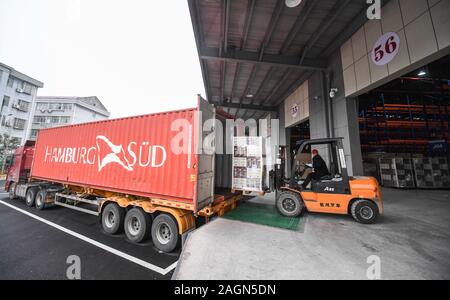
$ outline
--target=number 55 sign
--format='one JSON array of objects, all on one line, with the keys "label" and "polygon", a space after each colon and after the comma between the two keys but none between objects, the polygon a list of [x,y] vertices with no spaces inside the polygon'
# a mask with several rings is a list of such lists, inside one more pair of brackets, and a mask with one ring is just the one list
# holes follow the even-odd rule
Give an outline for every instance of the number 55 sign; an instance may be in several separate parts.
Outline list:
[{"label": "number 55 sign", "polygon": [[400,44],[400,38],[397,33],[392,32],[388,32],[379,38],[375,44],[372,50],[372,60],[374,64],[380,66],[385,65],[392,61],[399,52]]}]

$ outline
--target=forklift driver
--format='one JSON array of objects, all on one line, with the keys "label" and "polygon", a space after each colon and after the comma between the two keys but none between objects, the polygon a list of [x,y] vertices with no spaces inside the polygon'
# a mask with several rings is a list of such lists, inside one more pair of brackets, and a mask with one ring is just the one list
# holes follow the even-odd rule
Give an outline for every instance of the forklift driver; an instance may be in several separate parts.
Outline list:
[{"label": "forklift driver", "polygon": [[302,185],[302,189],[306,190],[309,184],[312,180],[319,180],[323,177],[325,176],[329,176],[330,174],[326,164],[322,157],[319,155],[318,150],[314,149],[313,151],[312,149],[313,162],[312,166],[313,168],[313,172],[308,175]]}]

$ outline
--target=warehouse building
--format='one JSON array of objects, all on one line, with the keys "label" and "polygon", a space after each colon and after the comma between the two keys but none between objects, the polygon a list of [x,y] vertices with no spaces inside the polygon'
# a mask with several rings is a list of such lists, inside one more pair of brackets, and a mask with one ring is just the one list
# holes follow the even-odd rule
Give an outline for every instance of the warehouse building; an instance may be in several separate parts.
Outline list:
[{"label": "warehouse building", "polygon": [[[289,147],[291,155],[301,140],[343,136],[347,163],[350,175],[375,175],[385,186],[404,187],[439,187],[450,185],[448,173],[449,117],[450,95],[449,91],[450,15],[450,1],[404,0],[381,1],[380,19],[367,19],[372,6],[363,1],[352,0],[340,1],[327,0],[279,1],[274,0],[222,1],[190,0],[189,4],[208,101],[222,108],[234,116],[244,119],[279,118],[281,130],[278,143]],[[436,170],[429,173],[423,170],[433,166]]]},{"label": "warehouse building", "polygon": [[[193,233],[188,239],[178,264],[174,279],[373,279],[448,279],[448,191],[450,187],[449,164],[449,108],[450,0],[393,0],[377,1],[351,0],[189,0],[189,7],[208,101],[240,119],[279,119],[279,137],[270,136],[272,144],[286,146],[286,166],[275,169],[275,178],[284,169],[289,180],[281,181],[282,188],[290,191],[252,199],[236,209],[240,213],[217,220]],[[301,198],[308,209],[308,214],[301,215],[293,229],[281,225],[285,218],[277,224],[267,221],[279,216],[281,199],[287,199],[299,189],[295,182],[299,177],[291,166],[299,161],[292,156],[308,139],[327,141],[333,138],[343,138],[345,151],[335,155],[340,146],[316,147],[331,171],[347,169],[351,181],[374,180],[363,175],[375,176],[382,185],[383,213],[377,223],[370,226],[361,226],[339,216],[319,216],[313,205],[333,211],[341,193],[352,192],[353,188],[342,192],[327,186],[340,181],[339,172],[316,180],[312,191],[302,186]],[[298,155],[311,159],[311,148]],[[219,264],[224,257],[229,259],[227,265]],[[358,193],[357,198],[364,202],[365,196]],[[336,161],[341,169],[331,168]],[[279,212],[270,209],[275,203]],[[379,274],[373,276],[373,266]]]}]

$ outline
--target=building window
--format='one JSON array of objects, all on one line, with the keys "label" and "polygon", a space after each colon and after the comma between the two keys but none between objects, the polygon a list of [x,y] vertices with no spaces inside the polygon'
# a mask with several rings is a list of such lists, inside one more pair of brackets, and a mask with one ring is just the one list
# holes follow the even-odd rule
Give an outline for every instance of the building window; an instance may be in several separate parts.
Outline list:
[{"label": "building window", "polygon": [[48,106],[48,103],[38,102],[36,105],[36,109],[39,110],[46,110]]},{"label": "building window", "polygon": [[63,104],[63,109],[66,110],[72,110],[73,107],[72,104]]},{"label": "building window", "polygon": [[53,117],[51,117],[50,122],[50,123],[55,124],[59,123],[59,117],[55,116]]},{"label": "building window", "polygon": [[2,107],[8,107],[10,102],[10,97],[8,96],[4,96],[3,100]]},{"label": "building window", "polygon": [[19,99],[17,103],[14,107],[15,108],[22,111],[27,112],[29,111],[30,102],[29,102],[22,100]]},{"label": "building window", "polygon": [[61,117],[60,119],[60,123],[64,124],[68,124],[70,121],[70,117]]},{"label": "building window", "polygon": [[11,77],[9,77],[7,82],[7,86],[11,88],[12,88],[14,83],[14,79]]},{"label": "building window", "polygon": [[49,110],[62,110],[63,108],[63,104],[61,103],[50,103],[49,106]]},{"label": "building window", "polygon": [[30,95],[32,95],[34,91],[34,86],[28,83],[24,82],[23,81],[22,87],[23,93]]},{"label": "building window", "polygon": [[30,134],[30,138],[35,139],[37,136],[37,134],[39,130],[35,129],[32,129]]},{"label": "building window", "polygon": [[25,94],[32,95],[34,92],[34,86],[31,84],[24,81],[21,81],[18,85],[17,89],[15,90],[19,93],[23,93]]},{"label": "building window", "polygon": [[10,117],[6,115],[2,115],[1,124],[2,126],[7,127],[11,127],[11,119]]},{"label": "building window", "polygon": [[17,118],[14,118],[14,123],[13,128],[19,130],[24,130],[25,128],[26,120]]},{"label": "building window", "polygon": [[33,123],[38,124],[42,124],[46,123],[46,117],[42,116],[35,116],[33,120]]}]

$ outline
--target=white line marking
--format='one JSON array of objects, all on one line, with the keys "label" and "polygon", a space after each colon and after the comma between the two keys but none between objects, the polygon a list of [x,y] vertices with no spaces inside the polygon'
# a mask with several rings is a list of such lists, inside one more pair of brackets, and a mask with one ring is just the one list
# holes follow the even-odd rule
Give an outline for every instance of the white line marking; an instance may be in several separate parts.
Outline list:
[{"label": "white line marking", "polygon": [[75,237],[93,245],[111,253],[146,268],[156,272],[162,275],[165,275],[174,269],[177,265],[178,261],[164,269],[162,268],[142,260],[120,251],[101,243],[80,234],[49,221],[19,208],[15,207],[15,206],[0,200],[0,203],[17,211],[37,220],[57,229]]}]

